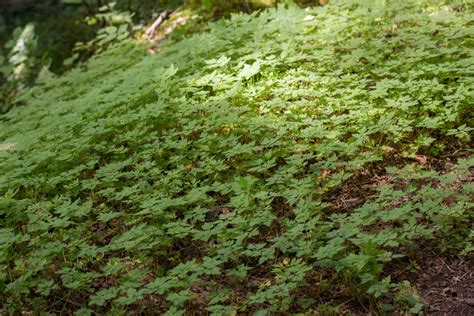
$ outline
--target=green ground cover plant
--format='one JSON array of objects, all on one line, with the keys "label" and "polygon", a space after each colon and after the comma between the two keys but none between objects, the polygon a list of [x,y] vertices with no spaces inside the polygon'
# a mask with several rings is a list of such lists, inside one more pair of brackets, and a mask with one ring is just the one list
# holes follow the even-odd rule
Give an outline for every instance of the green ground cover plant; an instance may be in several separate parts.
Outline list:
[{"label": "green ground cover plant", "polygon": [[[46,76],[20,100],[25,106],[0,116],[0,302],[3,312],[64,313],[77,315],[143,313],[180,315],[188,311],[217,315],[321,312],[325,314],[345,312],[344,301],[354,301],[368,312],[383,314],[395,312],[422,313],[423,305],[408,280],[395,280],[387,266],[405,265],[422,243],[438,251],[467,255],[473,251],[472,159],[470,148],[474,86],[474,6],[468,2],[418,1],[332,1],[328,6],[303,9],[290,4],[209,24],[207,31],[173,43],[162,43],[160,53],[149,56],[140,44],[128,41],[112,47],[61,77]],[[340,208],[336,202],[346,184],[376,176],[384,178],[354,206]],[[427,157],[444,163],[433,166],[419,157]],[[365,189],[362,185],[351,187],[357,197]]]}]

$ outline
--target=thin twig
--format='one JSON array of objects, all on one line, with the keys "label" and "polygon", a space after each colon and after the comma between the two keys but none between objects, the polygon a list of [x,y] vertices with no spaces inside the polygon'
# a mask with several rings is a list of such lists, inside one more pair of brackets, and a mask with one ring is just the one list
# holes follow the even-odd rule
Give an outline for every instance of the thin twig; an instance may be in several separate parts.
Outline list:
[{"label": "thin twig", "polygon": [[[69,300],[69,296],[67,299],[62,297],[56,296],[56,298],[58,298],[60,300],[70,304],[74,305],[78,307],[82,307],[82,305],[78,304],[80,303],[74,302]],[[65,304],[63,307],[64,309]]]},{"label": "thin twig", "polygon": [[453,273],[457,273],[451,269],[446,263],[443,259],[434,252],[432,253],[435,254],[446,267],[447,269]]},{"label": "thin twig", "polygon": [[349,302],[353,301],[355,299],[353,298],[350,299],[343,302],[336,306],[339,307],[340,307],[344,305]]}]

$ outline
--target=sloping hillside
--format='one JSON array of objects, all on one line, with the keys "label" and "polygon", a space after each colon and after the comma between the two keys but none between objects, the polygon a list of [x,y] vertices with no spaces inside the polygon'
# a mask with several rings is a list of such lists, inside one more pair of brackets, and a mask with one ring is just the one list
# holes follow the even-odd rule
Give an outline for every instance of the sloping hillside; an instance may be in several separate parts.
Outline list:
[{"label": "sloping hillside", "polygon": [[[116,46],[62,77],[45,79],[21,99],[26,105],[0,117],[0,298],[1,312],[41,312],[83,315],[111,313],[183,314],[225,314],[354,313],[419,313],[430,298],[409,276],[424,268],[426,256],[466,258],[473,252],[472,149],[470,141],[474,92],[474,12],[471,4],[444,6],[441,1],[403,1],[365,5],[333,0],[328,6],[304,10],[292,5],[212,23],[208,31],[173,44],[163,44],[160,53],[146,56],[146,49],[133,42]],[[452,311],[472,313],[472,291],[460,292]],[[458,277],[458,284],[469,286],[469,273]]]}]

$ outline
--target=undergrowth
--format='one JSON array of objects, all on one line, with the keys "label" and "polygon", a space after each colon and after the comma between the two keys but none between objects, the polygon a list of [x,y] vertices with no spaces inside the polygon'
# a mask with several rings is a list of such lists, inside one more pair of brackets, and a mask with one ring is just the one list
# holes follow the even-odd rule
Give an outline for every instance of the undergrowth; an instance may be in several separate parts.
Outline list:
[{"label": "undergrowth", "polygon": [[[25,106],[0,117],[0,305],[5,313],[32,312],[89,314],[207,312],[212,314],[313,312],[342,313],[355,304],[365,311],[380,314],[398,311],[419,314],[423,308],[410,282],[393,281],[386,263],[401,262],[418,250],[420,242],[431,242],[434,252],[472,253],[472,160],[469,149],[472,119],[469,109],[473,103],[474,37],[472,6],[416,1],[360,4],[334,0],[327,6],[303,10],[295,6],[282,6],[249,15],[241,14],[210,24],[208,31],[172,44],[163,43],[161,53],[147,57],[143,48],[131,42],[114,46],[62,77],[44,77],[39,85],[21,97]],[[376,176],[384,177],[357,207],[335,208],[332,202],[344,184],[363,175]],[[419,157],[433,157],[446,163],[434,167]]]}]

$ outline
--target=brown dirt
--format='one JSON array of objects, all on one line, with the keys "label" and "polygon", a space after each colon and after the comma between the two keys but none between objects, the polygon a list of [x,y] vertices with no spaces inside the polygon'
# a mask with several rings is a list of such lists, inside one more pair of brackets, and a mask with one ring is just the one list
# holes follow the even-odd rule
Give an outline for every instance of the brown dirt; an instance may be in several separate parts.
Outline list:
[{"label": "brown dirt", "polygon": [[474,256],[463,258],[459,257],[445,258],[444,259],[434,254],[432,258],[428,259],[419,270],[414,277],[412,283],[416,287],[425,306],[425,311],[426,315],[474,315]]},{"label": "brown dirt", "polygon": [[408,262],[398,262],[404,268],[399,268],[397,272],[392,271],[395,276],[396,281],[408,280],[415,289],[421,300],[424,306],[424,311],[425,315],[445,316],[453,316],[474,315],[474,255],[464,257],[443,255],[442,257],[434,252],[421,250],[423,252],[417,259],[418,265],[416,271],[411,272],[406,269]]}]

